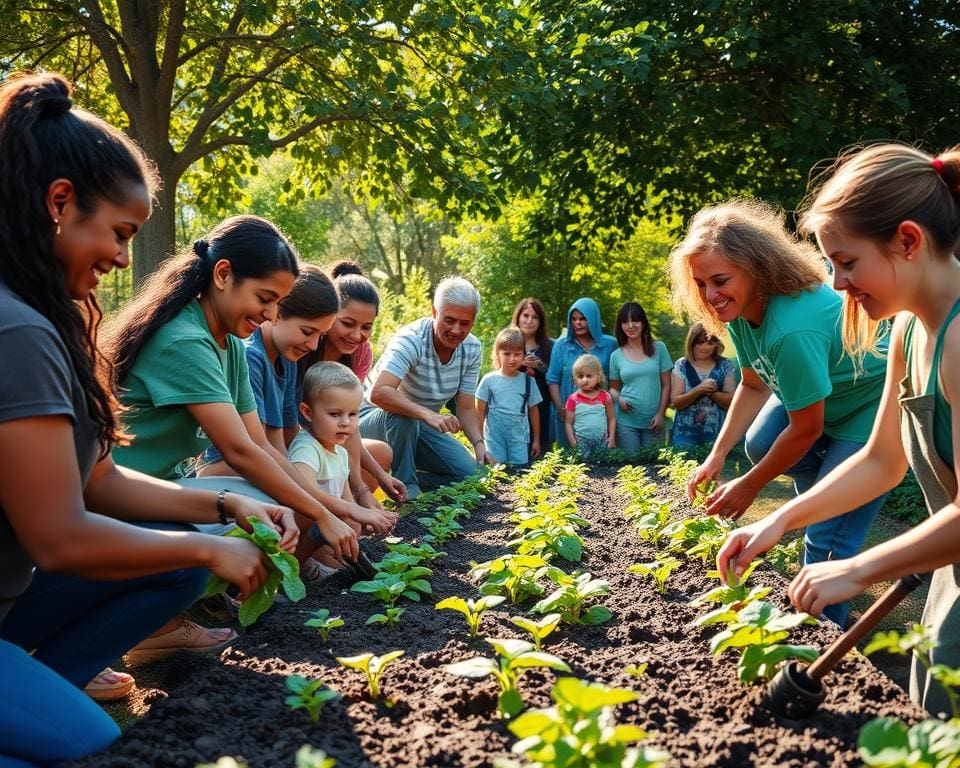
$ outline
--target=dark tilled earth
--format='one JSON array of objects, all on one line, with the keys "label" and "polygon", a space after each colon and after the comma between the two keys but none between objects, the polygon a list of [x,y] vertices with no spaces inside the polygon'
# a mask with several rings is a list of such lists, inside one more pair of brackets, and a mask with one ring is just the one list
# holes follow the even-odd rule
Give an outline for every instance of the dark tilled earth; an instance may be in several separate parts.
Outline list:
[{"label": "dark tilled earth", "polygon": [[[324,750],[343,767],[490,766],[495,757],[507,755],[514,739],[496,713],[496,682],[472,681],[448,675],[443,666],[474,655],[491,655],[483,640],[470,641],[460,613],[434,610],[433,603],[450,595],[478,596],[466,573],[470,562],[487,560],[507,552],[511,490],[506,484],[464,521],[465,536],[443,546],[450,556],[434,564],[433,599],[409,605],[398,629],[363,626],[375,606],[364,596],[350,593],[345,578],[337,575],[298,604],[279,605],[217,659],[193,658],[173,659],[154,669],[160,687],[141,691],[134,706],[150,712],[129,728],[108,752],[74,765],[101,768],[186,768],[227,755],[242,757],[252,767],[293,766],[295,752],[305,743]],[[619,721],[635,723],[653,733],[650,743],[672,754],[671,766],[857,766],[856,739],[860,727],[877,715],[897,716],[913,724],[925,716],[898,687],[860,655],[848,656],[828,678],[829,695],[815,717],[804,722],[776,716],[761,706],[762,688],[743,686],[736,678],[736,655],[732,650],[715,659],[708,655],[708,633],[687,626],[702,611],[688,601],[712,586],[701,563],[690,561],[672,575],[666,596],[660,596],[649,581],[625,572],[628,564],[653,559],[653,549],[639,539],[621,514],[626,502],[611,471],[597,468],[583,487],[579,509],[590,520],[582,568],[609,580],[612,592],[604,601],[615,619],[599,627],[563,627],[546,640],[545,649],[568,661],[577,676],[639,691],[640,700],[620,708]],[[404,649],[407,654],[385,672],[382,687],[394,704],[390,709],[368,701],[361,673],[340,668],[332,657]],[[303,712],[287,710],[284,680],[289,673],[322,679],[343,697],[327,705],[317,726]],[[520,690],[529,706],[547,706],[554,673],[532,669],[521,679]],[[524,634],[507,620],[521,609],[505,604],[485,615],[482,632],[491,637],[520,637]],[[302,622],[320,606],[347,621],[326,644]],[[837,633],[826,625],[796,630],[790,640],[824,647]],[[751,581],[775,586],[771,599],[785,601],[785,579],[761,567]],[[416,521],[404,519],[396,534],[414,539],[421,530]],[[649,661],[648,674],[638,679],[626,675],[624,666]],[[379,557],[383,549],[371,542],[368,552]]]}]

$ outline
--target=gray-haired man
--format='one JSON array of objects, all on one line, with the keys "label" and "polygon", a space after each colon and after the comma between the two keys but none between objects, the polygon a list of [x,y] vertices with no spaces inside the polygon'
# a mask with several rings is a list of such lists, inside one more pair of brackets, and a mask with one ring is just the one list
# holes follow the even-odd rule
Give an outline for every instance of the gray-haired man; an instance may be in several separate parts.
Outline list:
[{"label": "gray-haired man", "polygon": [[[473,285],[463,278],[449,276],[438,285],[434,294],[432,315],[404,326],[391,338],[384,353],[366,379],[360,419],[361,434],[365,437],[387,441],[393,451],[392,473],[407,485],[408,499],[419,495],[421,485],[432,487],[467,476],[480,464],[488,461],[474,398],[481,365],[481,343],[471,332],[479,308],[480,297]],[[473,446],[475,457],[452,435],[462,429]],[[439,412],[451,397],[456,397],[456,416]]]}]

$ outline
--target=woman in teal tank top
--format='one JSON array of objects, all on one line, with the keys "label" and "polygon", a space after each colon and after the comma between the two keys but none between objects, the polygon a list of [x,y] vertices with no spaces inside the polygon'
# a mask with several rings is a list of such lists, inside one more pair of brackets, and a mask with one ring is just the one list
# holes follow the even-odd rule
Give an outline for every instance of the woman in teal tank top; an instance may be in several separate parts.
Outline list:
[{"label": "woman in teal tank top", "polygon": [[[879,413],[867,445],[819,484],[766,519],[732,533],[717,557],[721,574],[731,565],[739,575],[755,557],[776,544],[786,531],[839,515],[876,493],[896,487],[910,466],[923,491],[930,518],[914,528],[857,556],[805,566],[790,586],[789,595],[797,609],[819,614],[826,606],[849,599],[874,583],[896,579],[910,573],[934,573],[921,623],[929,627],[936,645],[931,654],[933,663],[960,668],[960,500],[958,496],[960,425],[960,264],[956,257],[960,243],[960,151],[956,147],[935,158],[907,145],[879,144],[839,160],[833,172],[807,204],[800,225],[815,235],[823,253],[834,265],[834,287],[845,292],[843,323],[844,347],[856,357],[873,348],[884,320],[894,316],[886,381]],[[945,689],[914,662],[911,679],[911,696],[933,714],[953,714]]]}]

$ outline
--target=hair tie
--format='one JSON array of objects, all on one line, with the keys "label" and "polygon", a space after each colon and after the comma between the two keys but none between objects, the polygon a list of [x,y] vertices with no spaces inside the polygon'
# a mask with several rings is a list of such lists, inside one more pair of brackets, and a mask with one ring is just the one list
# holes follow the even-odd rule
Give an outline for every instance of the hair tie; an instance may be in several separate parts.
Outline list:
[{"label": "hair tie", "polygon": [[193,242],[193,249],[198,259],[203,260],[205,259],[209,251],[209,243],[204,239],[198,239]]},{"label": "hair tie", "polygon": [[945,169],[943,161],[942,161],[939,156],[934,158],[931,162],[931,164],[934,169],[941,178],[944,178]]}]

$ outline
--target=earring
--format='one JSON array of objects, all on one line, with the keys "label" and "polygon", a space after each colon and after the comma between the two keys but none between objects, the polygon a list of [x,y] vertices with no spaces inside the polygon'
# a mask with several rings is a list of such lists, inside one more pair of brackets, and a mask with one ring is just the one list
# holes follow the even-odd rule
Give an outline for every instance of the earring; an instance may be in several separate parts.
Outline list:
[{"label": "earring", "polygon": [[56,224],[56,228],[55,235],[58,236],[61,234],[61,228],[59,219],[54,219],[54,223]]}]

